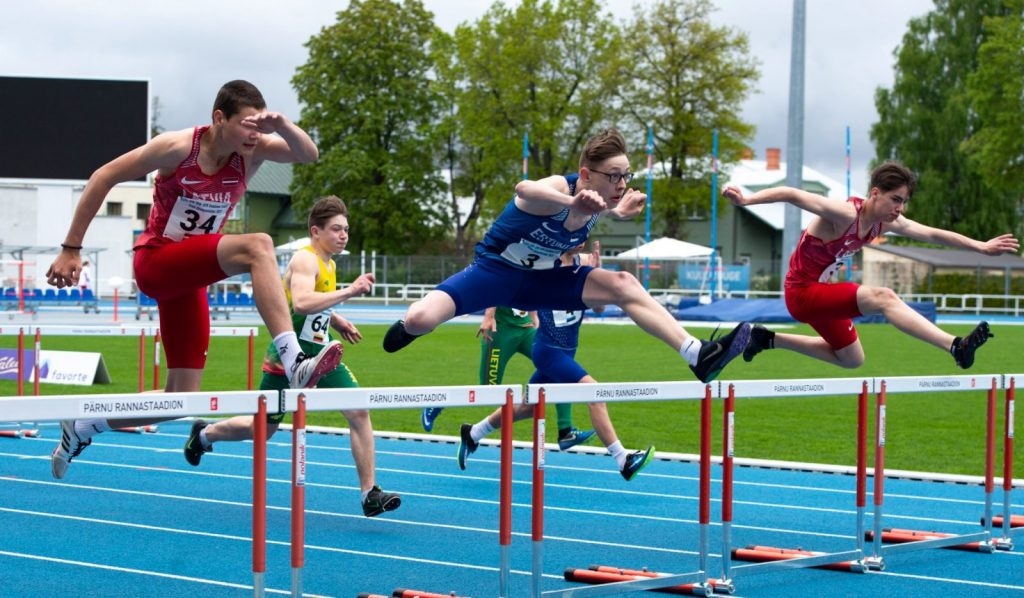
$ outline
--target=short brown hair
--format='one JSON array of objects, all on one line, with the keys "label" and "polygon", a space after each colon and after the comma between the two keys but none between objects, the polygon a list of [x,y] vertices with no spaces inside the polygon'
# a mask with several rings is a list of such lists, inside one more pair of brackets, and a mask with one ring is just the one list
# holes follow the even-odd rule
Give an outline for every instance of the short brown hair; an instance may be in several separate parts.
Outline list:
[{"label": "short brown hair", "polygon": [[338,215],[348,216],[347,206],[340,198],[334,195],[330,195],[318,199],[311,208],[308,218],[308,227],[311,228],[314,226],[323,229],[328,221]]},{"label": "short brown hair", "polygon": [[221,111],[227,119],[237,114],[242,108],[248,107],[263,111],[266,107],[266,103],[259,89],[253,84],[243,80],[234,80],[226,83],[220,88],[214,102],[213,111]]},{"label": "short brown hair", "polygon": [[612,157],[627,154],[626,140],[616,128],[607,128],[588,139],[581,153],[579,161],[579,167],[592,168],[597,165]]},{"label": "short brown hair", "polygon": [[908,191],[908,199],[912,196],[916,188],[917,182],[917,177],[914,172],[898,161],[889,160],[880,164],[873,169],[870,179],[870,188],[877,187],[881,192],[889,192],[906,185]]}]

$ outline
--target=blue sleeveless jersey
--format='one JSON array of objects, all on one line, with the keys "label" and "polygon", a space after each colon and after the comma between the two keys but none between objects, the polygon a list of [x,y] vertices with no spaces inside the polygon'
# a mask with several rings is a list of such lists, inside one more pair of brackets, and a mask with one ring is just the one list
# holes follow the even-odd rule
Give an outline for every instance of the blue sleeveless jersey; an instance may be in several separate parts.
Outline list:
[{"label": "blue sleeveless jersey", "polygon": [[[538,216],[526,213],[517,207],[513,198],[488,230],[482,240],[476,245],[475,252],[477,258],[495,261],[522,270],[543,270],[557,268],[559,264],[559,256],[566,251],[586,241],[600,215],[595,215],[581,228],[572,232],[565,230],[564,223],[570,212],[569,207],[551,216]],[[570,191],[574,196],[578,174],[566,175]]]}]

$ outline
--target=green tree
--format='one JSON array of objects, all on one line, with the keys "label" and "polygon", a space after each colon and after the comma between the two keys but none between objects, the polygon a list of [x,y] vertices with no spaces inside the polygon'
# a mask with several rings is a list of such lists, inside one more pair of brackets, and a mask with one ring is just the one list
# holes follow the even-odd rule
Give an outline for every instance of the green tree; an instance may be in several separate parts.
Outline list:
[{"label": "green tree", "polygon": [[628,27],[625,37],[629,68],[624,84],[619,89],[622,107],[637,130],[644,132],[652,125],[655,137],[654,160],[662,166],[653,187],[653,216],[662,226],[664,236],[680,237],[688,214],[707,214],[711,171],[712,130],[717,129],[720,134],[719,156],[723,162],[737,161],[755,129],[739,117],[742,103],[759,77],[756,60],[750,56],[747,35],[731,29],[713,27],[708,19],[714,8],[710,0],[661,0],[644,11],[636,11],[637,17]]},{"label": "green tree", "polygon": [[[923,17],[912,19],[898,51],[893,89],[876,89],[875,100],[880,120],[872,126],[871,135],[876,147],[876,161],[897,158],[919,173],[920,182],[907,215],[925,224],[953,230],[972,237],[985,239],[1017,229],[1016,198],[997,180],[985,179],[976,161],[969,159],[961,142],[988,125],[981,114],[973,110],[967,80],[979,65],[979,49],[988,37],[982,23],[985,17],[1005,14],[1007,2],[1000,0],[936,0],[935,9]],[[1014,71],[1020,73],[1019,57]]]},{"label": "green tree", "polygon": [[454,95],[453,159],[456,189],[475,200],[470,218],[493,216],[510,200],[515,182],[522,177],[522,140],[525,132],[529,135],[529,174],[533,178],[575,171],[583,142],[598,129],[608,125],[616,86],[621,82],[620,31],[609,15],[595,0],[562,0],[558,2],[525,0],[512,9],[497,1],[475,24],[459,26],[454,33],[454,63],[447,74],[455,79],[448,87]]},{"label": "green tree", "polygon": [[[435,83],[441,103],[441,115],[437,127],[437,133],[442,142],[442,165],[448,177],[448,210],[455,224],[454,248],[457,255],[467,257],[474,241],[472,234],[477,227],[483,195],[482,184],[476,177],[479,152],[463,145],[462,137],[464,130],[458,107],[461,90],[465,85],[465,73],[456,57],[455,39],[441,32],[436,38],[432,49],[437,71]],[[461,214],[460,198],[474,197],[467,214]]]},{"label": "green tree", "polygon": [[446,211],[443,180],[437,175],[438,144],[434,127],[439,106],[436,88],[430,84],[433,68],[430,49],[437,32],[432,15],[419,0],[352,0],[347,8],[337,13],[337,20],[308,41],[309,59],[291,80],[303,105],[300,123],[319,144],[320,161],[296,166],[293,187],[296,213],[303,213],[318,196],[336,193],[348,203],[352,230],[351,250],[370,249],[392,253],[415,253],[422,247],[447,235],[450,214]]},{"label": "green tree", "polygon": [[977,115],[980,125],[971,137],[965,140],[962,147],[979,173],[1018,202],[1017,207],[1018,223],[1021,212],[1020,202],[1024,200],[1024,52],[1024,0],[1007,2],[1010,8],[1006,15],[985,19],[984,28],[989,34],[987,40],[978,49],[978,69],[968,77],[968,93],[973,110]]}]

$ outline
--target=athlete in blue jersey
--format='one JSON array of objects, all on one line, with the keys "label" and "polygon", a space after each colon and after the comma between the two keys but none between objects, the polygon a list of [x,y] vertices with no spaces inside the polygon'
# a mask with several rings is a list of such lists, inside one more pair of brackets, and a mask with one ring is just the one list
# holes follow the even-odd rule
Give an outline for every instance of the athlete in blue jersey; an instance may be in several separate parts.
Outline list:
[{"label": "athlete in blue jersey", "polygon": [[751,325],[745,321],[717,340],[703,341],[689,334],[628,272],[603,270],[586,266],[575,268],[560,266],[559,255],[585,242],[598,217],[607,212],[618,218],[631,218],[642,212],[647,195],[626,186],[632,178],[625,141],[616,129],[607,129],[588,139],[580,156],[578,180],[572,189],[566,176],[555,175],[537,181],[523,180],[516,185],[516,194],[477,246],[474,262],[409,307],[405,319],[394,323],[383,338],[383,349],[394,353],[453,317],[501,305],[528,311],[546,309],[574,311],[616,304],[639,326],[680,353],[701,382],[713,381],[730,361],[743,352],[749,342]]},{"label": "athlete in blue jersey", "polygon": [[[539,325],[534,339],[532,357],[536,370],[530,380],[530,384],[557,383],[596,383],[595,379],[584,370],[574,358],[578,347],[580,327],[583,321],[584,311],[538,310]],[[629,482],[654,456],[654,447],[630,453],[626,451],[616,434],[605,403],[589,403],[591,420],[595,430],[611,455],[616,459],[617,467],[624,478]],[[461,441],[458,454],[459,467],[464,470],[468,455],[474,452],[482,438],[501,426],[501,410],[498,409],[476,424],[463,424],[460,431]],[[582,245],[566,253],[563,257],[563,265],[579,268],[578,255]],[[521,405],[514,411],[514,419],[531,417],[533,406]],[[589,266],[600,267],[599,244],[595,242],[594,250],[590,255]]]}]

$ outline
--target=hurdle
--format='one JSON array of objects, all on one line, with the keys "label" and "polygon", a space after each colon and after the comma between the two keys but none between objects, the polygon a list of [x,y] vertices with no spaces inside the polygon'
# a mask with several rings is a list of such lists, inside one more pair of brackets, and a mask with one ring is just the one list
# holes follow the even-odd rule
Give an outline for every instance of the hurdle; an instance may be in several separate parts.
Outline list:
[{"label": "hurdle", "polygon": [[[736,381],[729,384],[723,408],[722,541],[722,572],[717,585],[730,594],[735,590],[734,578],[786,568],[821,568],[862,573],[871,568],[881,568],[880,564],[873,563],[864,558],[862,534],[865,522],[867,454],[867,405],[870,382],[863,378],[832,378],[834,379]],[[732,523],[735,426],[735,398],[828,396],[833,396],[857,395],[856,530],[853,535],[854,548],[850,550],[831,552],[761,546],[732,548]],[[732,566],[732,559],[755,562],[751,564]]]},{"label": "hurdle", "polygon": [[[379,387],[332,389],[287,389],[281,392],[281,411],[293,413],[293,440],[291,514],[291,540],[292,596],[303,596],[305,486],[307,473],[306,464],[306,411],[366,410],[381,409],[421,409],[429,407],[502,406],[500,485],[499,494],[499,598],[510,596],[511,559],[510,555],[511,541],[513,406],[522,399],[522,387],[517,385],[474,385],[470,386],[407,387]],[[412,590],[401,590],[406,594],[393,594],[397,596],[440,596],[451,598],[449,594],[416,593]]]},{"label": "hurdle", "polygon": [[1002,536],[994,540],[998,549],[1013,550],[1012,536],[1024,533],[1024,515],[1011,515],[1014,465],[1015,388],[1017,379],[1024,379],[1024,374],[1006,374],[1004,380],[1003,476],[1002,483],[1003,490],[1002,515],[992,516],[992,526],[999,525]]},{"label": "hurdle", "polygon": [[[1006,446],[1011,452],[1004,455],[1004,534],[1004,538],[994,539],[992,534],[995,451],[996,398],[998,390],[1003,387],[1003,375],[981,375],[976,376],[924,377],[898,377],[879,379],[876,386],[876,428],[874,478],[874,514],[873,529],[864,536],[872,542],[873,557],[884,562],[885,555],[935,548],[948,548],[991,553],[997,549],[1008,549],[1012,546],[1006,526],[1005,517],[1009,513],[1010,495],[1012,480],[1013,393],[1006,393]],[[889,393],[935,392],[985,391],[986,399],[984,498],[984,511],[981,531],[963,534],[956,534],[933,531],[883,528],[883,521],[886,432],[886,400]]]},{"label": "hurdle", "polygon": [[[532,596],[596,596],[643,590],[654,590],[683,585],[694,595],[711,596],[713,587],[707,576],[707,562],[709,551],[711,452],[711,405],[713,396],[711,386],[697,381],[681,382],[598,383],[592,384],[532,384],[527,387],[526,404],[535,404],[532,524]],[[620,574],[618,579],[610,578],[615,574],[593,575],[570,569],[575,580],[589,582],[598,577],[604,578],[598,585],[541,592],[543,569],[543,506],[545,421],[544,416],[546,403],[573,403],[647,401],[660,401],[664,400],[699,400],[701,405],[698,563],[697,570],[680,574],[658,574],[654,576]]]},{"label": "hurdle", "polygon": [[[75,336],[119,337],[139,335],[138,358],[138,392],[145,392],[146,352],[146,337],[153,337],[154,351],[152,375],[152,390],[160,390],[160,369],[161,341],[158,327],[151,325],[89,325],[77,326],[55,325],[40,325],[38,326],[0,326],[0,336],[16,335],[18,339],[18,395],[24,395],[24,373],[25,340],[26,334],[34,334],[33,394],[40,395],[40,373],[39,369],[42,339],[43,334],[54,336]],[[247,390],[253,390],[253,361],[255,354],[255,338],[258,334],[258,327],[236,327],[210,326],[210,337],[240,337],[248,339]]]},{"label": "hurdle", "polygon": [[[254,414],[256,427],[253,443],[253,508],[252,565],[254,598],[262,598],[265,594],[266,552],[266,416],[268,408],[267,394],[257,391],[228,391],[215,393],[200,392],[168,393],[156,395],[122,394],[100,394],[0,397],[0,422],[39,421],[54,421],[111,416],[128,419],[155,418],[176,419],[189,416],[239,414]],[[279,405],[275,404],[272,413],[278,413]]]}]

